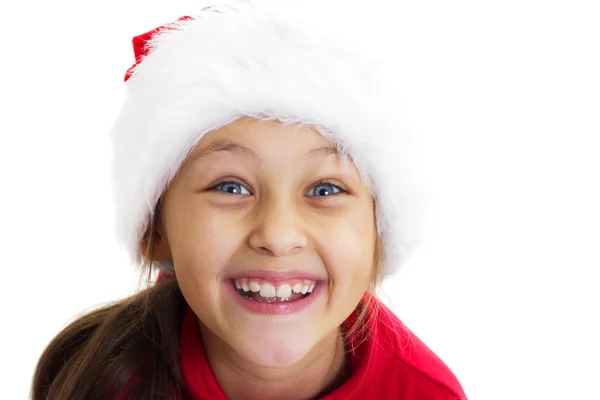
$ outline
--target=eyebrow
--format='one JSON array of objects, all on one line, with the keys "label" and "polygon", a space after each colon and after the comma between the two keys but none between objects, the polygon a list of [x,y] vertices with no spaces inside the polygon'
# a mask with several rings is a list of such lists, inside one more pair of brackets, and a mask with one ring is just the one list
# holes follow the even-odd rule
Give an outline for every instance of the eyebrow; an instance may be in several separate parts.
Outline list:
[{"label": "eyebrow", "polygon": [[[201,158],[203,158],[218,152],[224,152],[239,153],[260,161],[260,157],[252,150],[238,143],[225,139],[219,139],[214,141],[201,150],[192,155],[188,160],[188,162],[192,163]],[[339,151],[336,145],[332,143],[316,148],[310,150],[305,153],[305,157],[313,158],[319,156],[338,155]]]},{"label": "eyebrow", "polygon": [[331,154],[339,155],[339,151],[336,145],[332,143],[318,148],[312,149],[306,152],[305,156],[309,157],[324,156],[333,155]]},{"label": "eyebrow", "polygon": [[258,156],[255,152],[248,148],[244,146],[229,140],[224,139],[220,139],[214,141],[200,151],[194,154],[189,160],[191,162],[218,152],[226,152],[237,153],[245,155],[255,159],[259,160]]}]

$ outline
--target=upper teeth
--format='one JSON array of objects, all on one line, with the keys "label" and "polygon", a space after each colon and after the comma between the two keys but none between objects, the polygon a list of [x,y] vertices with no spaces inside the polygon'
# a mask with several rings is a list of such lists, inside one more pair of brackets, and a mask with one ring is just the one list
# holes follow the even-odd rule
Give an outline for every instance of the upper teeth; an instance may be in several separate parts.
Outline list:
[{"label": "upper teeth", "polygon": [[292,293],[300,293],[304,294],[312,292],[316,286],[316,282],[307,280],[295,281],[278,284],[264,281],[254,280],[244,278],[242,279],[236,279],[235,282],[236,289],[240,289],[247,293],[248,291],[255,292],[259,292],[261,297],[270,298],[274,297],[285,298],[290,297]]}]

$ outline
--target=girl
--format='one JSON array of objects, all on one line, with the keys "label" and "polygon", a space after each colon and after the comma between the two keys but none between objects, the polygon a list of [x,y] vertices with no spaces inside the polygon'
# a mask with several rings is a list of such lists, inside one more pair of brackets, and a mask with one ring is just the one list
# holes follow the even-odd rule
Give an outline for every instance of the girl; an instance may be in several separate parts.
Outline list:
[{"label": "girl", "polygon": [[377,84],[379,75],[366,56],[355,50],[347,32],[332,32],[312,20],[271,5],[230,1],[134,38],[136,63],[126,74],[128,96],[112,133],[115,145],[114,174],[119,238],[146,274],[160,270],[156,284],[134,296],[91,313],[72,323],[51,342],[37,365],[33,387],[33,399],[262,399],[466,399],[451,371],[372,294],[383,279],[404,263],[418,240],[419,193],[411,176],[411,153],[386,86]]}]

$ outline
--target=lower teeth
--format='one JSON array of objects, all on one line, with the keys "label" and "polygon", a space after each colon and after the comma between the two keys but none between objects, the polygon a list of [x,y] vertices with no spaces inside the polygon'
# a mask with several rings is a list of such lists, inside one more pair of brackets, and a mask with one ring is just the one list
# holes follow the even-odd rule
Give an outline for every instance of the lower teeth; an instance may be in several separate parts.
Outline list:
[{"label": "lower teeth", "polygon": [[[259,297],[258,301],[255,297],[255,293],[253,292],[244,292],[243,289],[236,289],[236,290],[240,295],[246,299],[256,301],[269,303],[280,302],[290,301],[290,299],[288,298],[273,297],[265,298],[259,295],[256,296]],[[307,297],[312,293],[307,293],[305,294],[300,294],[300,297],[297,299],[302,299]]]}]

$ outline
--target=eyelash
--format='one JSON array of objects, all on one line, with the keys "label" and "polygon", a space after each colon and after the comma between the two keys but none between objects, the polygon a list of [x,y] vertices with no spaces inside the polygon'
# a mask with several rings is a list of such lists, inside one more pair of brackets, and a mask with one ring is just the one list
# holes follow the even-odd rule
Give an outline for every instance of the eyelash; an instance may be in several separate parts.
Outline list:
[{"label": "eyelash", "polygon": [[311,197],[329,197],[341,194],[347,194],[348,192],[345,188],[338,184],[325,180],[321,180],[313,185],[309,191],[313,190],[317,187],[322,185],[327,186],[331,186],[336,188],[340,191],[339,192],[330,194],[329,196],[308,196]]},{"label": "eyelash", "polygon": [[[339,192],[331,194],[327,196],[307,196],[310,197],[328,197],[337,195],[342,194],[347,194],[348,192],[345,188],[340,185],[327,180],[321,180],[312,185],[309,191],[313,190],[317,187],[322,185],[335,187]],[[238,194],[229,193],[218,189],[220,187],[227,184],[236,184],[244,187],[250,194],[254,194],[246,185],[238,181],[234,180],[225,180],[227,181],[222,181],[212,186],[207,190],[213,191],[228,195],[240,195]]]},{"label": "eyelash", "polygon": [[222,194],[229,195],[240,195],[238,194],[229,193],[218,189],[220,187],[224,185],[231,184],[236,184],[241,186],[247,190],[252,195],[252,191],[244,184],[236,180],[226,180],[218,183],[212,186],[207,190],[211,191],[218,192]]}]

